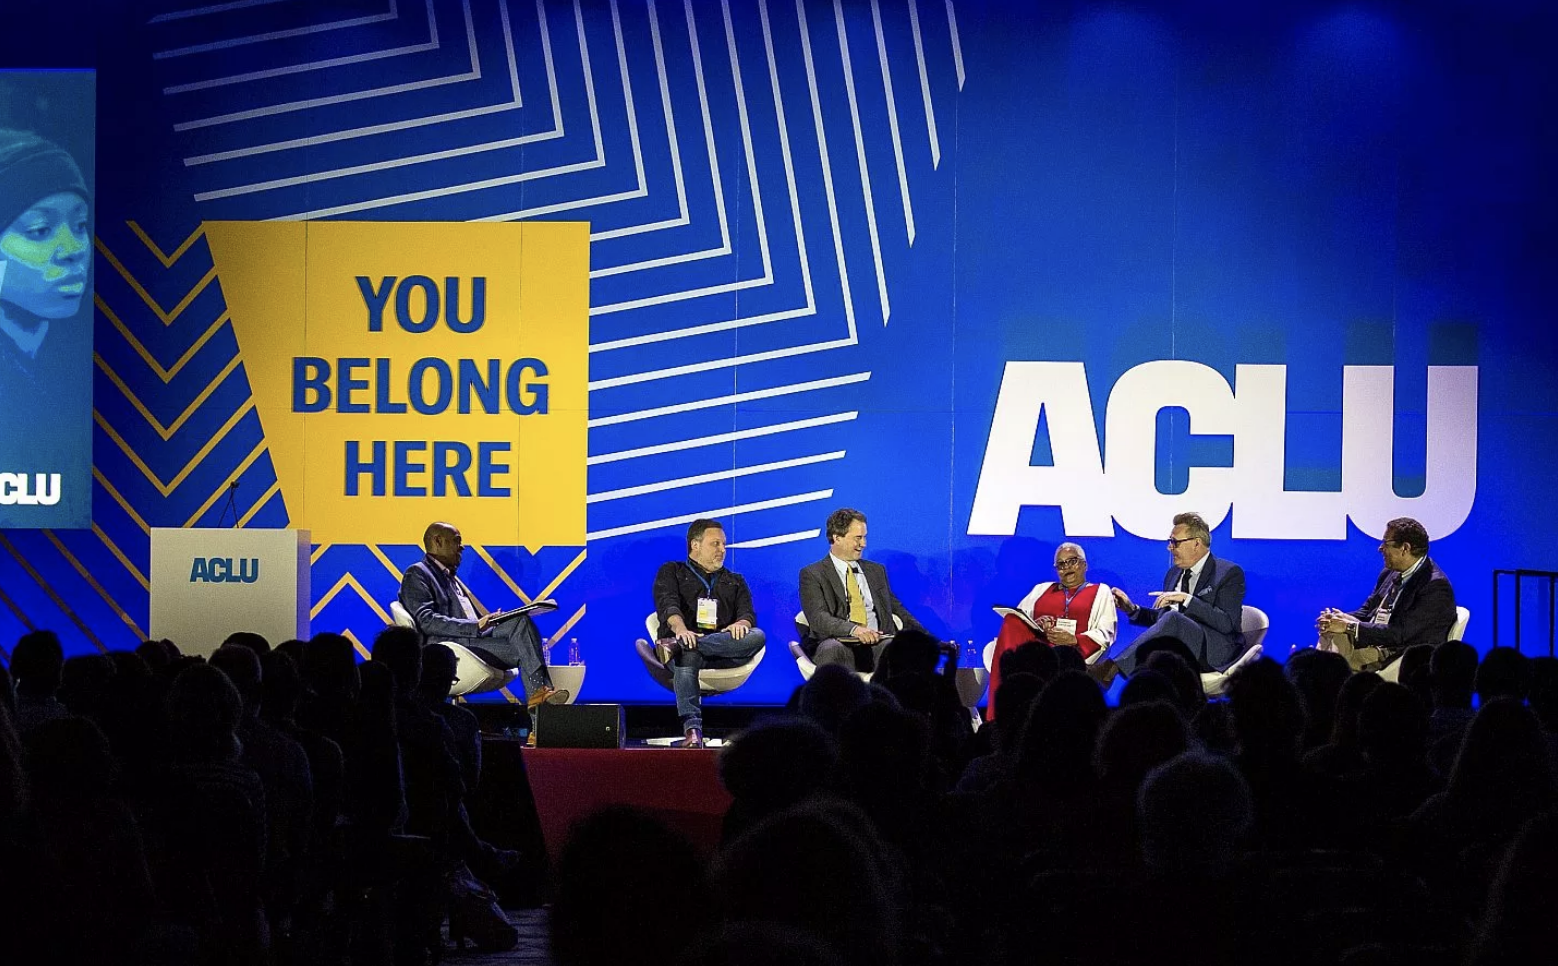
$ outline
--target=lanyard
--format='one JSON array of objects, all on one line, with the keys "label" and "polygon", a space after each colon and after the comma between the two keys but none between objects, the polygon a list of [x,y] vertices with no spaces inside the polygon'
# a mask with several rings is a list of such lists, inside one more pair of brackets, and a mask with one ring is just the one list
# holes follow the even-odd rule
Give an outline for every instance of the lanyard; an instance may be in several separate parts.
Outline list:
[{"label": "lanyard", "polygon": [[717,581],[718,573],[707,579],[700,573],[701,572],[688,561],[687,568],[704,586],[706,591],[706,595],[712,598],[714,596],[712,590],[713,583]]},{"label": "lanyard", "polygon": [[1069,619],[1069,611],[1071,604],[1076,596],[1089,585],[1085,581],[1084,584],[1078,586],[1074,592],[1067,593],[1062,585],[1061,589],[1064,598],[1063,611],[1063,616]]},{"label": "lanyard", "polygon": [[1405,571],[1398,574],[1394,582],[1394,586],[1388,590],[1381,606],[1388,610],[1393,609],[1404,589],[1406,581],[1423,565],[1427,558],[1423,557]]}]

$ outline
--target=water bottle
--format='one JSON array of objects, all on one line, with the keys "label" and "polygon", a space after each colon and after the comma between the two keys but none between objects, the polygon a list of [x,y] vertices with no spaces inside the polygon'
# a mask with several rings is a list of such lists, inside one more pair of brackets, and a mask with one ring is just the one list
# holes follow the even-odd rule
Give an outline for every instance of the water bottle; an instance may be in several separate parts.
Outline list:
[{"label": "water bottle", "polygon": [[530,711],[517,716],[513,728],[513,737],[520,742],[527,742],[533,729],[534,711]]},{"label": "water bottle", "polygon": [[578,666],[583,664],[579,643],[577,637],[570,639],[568,654],[568,664],[571,666]]}]

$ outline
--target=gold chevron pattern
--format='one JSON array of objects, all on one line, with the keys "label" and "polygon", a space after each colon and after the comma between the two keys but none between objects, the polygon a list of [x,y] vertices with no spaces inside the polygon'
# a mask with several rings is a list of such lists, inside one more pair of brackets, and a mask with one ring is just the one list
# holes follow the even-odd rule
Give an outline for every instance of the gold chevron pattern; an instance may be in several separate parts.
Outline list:
[{"label": "gold chevron pattern", "polygon": [[[557,574],[551,577],[541,592],[533,595],[526,592],[509,572],[493,556],[489,547],[471,544],[471,549],[501,585],[525,603],[551,597],[585,560],[588,552],[581,548]],[[355,602],[370,612],[382,626],[391,622],[389,614],[353,571],[345,571],[333,582],[328,591],[318,598],[311,611],[311,618],[317,619],[350,590]],[[355,551],[364,549],[397,592],[403,573],[380,545],[371,544],[361,548],[341,548]],[[586,608],[582,603],[562,625],[545,639],[544,646],[548,651],[585,616]],[[316,547],[310,556],[317,577],[324,568],[319,563],[335,545],[324,544]],[[509,688],[503,688],[500,693],[508,701],[515,704],[519,700]],[[478,606],[487,607],[473,587],[471,594]],[[366,656],[365,648],[353,637],[354,645]]]},{"label": "gold chevron pattern", "polygon": [[[98,260],[95,411],[94,519],[90,532],[0,532],[0,610],[24,628],[53,627],[72,653],[132,647],[148,635],[150,534],[153,527],[213,525],[230,480],[242,480],[241,492],[259,495],[239,508],[237,526],[286,526],[288,519],[268,453],[202,226],[183,234],[171,249],[159,244],[151,231],[132,219],[119,232],[104,224],[94,242]],[[417,547],[323,545],[310,553],[316,591],[311,613],[316,630],[339,630],[366,660],[367,641],[390,620],[385,604],[397,594],[402,569],[394,561],[416,559]],[[525,581],[541,587],[531,593],[499,558],[498,548],[472,545],[476,561],[469,578],[488,598],[501,598],[505,592],[526,603],[555,595],[586,559],[584,548],[561,558],[562,567]],[[587,611],[582,603],[545,638],[548,650],[572,631]],[[505,688],[501,696],[516,704],[519,698]]]},{"label": "gold chevron pattern", "polygon": [[[213,369],[210,359],[220,353],[214,344],[229,323],[224,305],[207,312],[215,273],[207,252],[201,265],[197,257],[203,229],[188,234],[169,255],[137,224],[130,223],[129,236],[119,242],[100,233],[94,240],[99,270],[95,305],[99,322],[94,359],[100,377],[95,392],[94,424],[113,446],[96,446],[94,518],[90,532],[0,533],[0,547],[27,579],[8,581],[4,605],[24,628],[51,627],[60,633],[70,651],[132,647],[147,636],[149,537],[152,526],[193,525],[218,499],[230,474],[255,463],[264,451],[259,435],[236,466],[214,467],[212,458],[253,406],[245,387],[237,409],[213,407],[213,397],[240,364],[231,337],[225,356]],[[194,448],[169,472],[166,452]],[[265,496],[240,519],[250,521],[274,494],[262,486]],[[178,283],[194,263],[201,273],[193,284]],[[171,400],[179,400],[175,417],[159,417]],[[169,336],[188,341],[173,354],[168,351]],[[201,478],[220,473],[221,488]]]}]

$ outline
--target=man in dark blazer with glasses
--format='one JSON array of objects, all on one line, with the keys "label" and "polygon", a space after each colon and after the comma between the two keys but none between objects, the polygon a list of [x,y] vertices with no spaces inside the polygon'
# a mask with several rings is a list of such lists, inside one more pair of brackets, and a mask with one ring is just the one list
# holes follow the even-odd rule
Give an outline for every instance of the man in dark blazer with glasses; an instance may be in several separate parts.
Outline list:
[{"label": "man in dark blazer with glasses", "polygon": [[1373,592],[1360,608],[1349,613],[1326,607],[1315,622],[1321,638],[1317,646],[1343,654],[1355,671],[1378,671],[1407,649],[1419,642],[1436,646],[1444,643],[1457,618],[1454,591],[1447,577],[1428,556],[1429,539],[1424,526],[1413,518],[1399,518],[1388,522],[1379,550],[1386,565],[1377,578]]},{"label": "man in dark blazer with glasses", "polygon": [[1131,623],[1148,628],[1116,662],[1123,673],[1130,674],[1154,650],[1168,648],[1190,657],[1201,672],[1224,671],[1238,659],[1245,645],[1241,629],[1246,580],[1240,565],[1211,555],[1211,533],[1204,519],[1197,513],[1180,513],[1173,518],[1173,528],[1167,541],[1173,564],[1165,574],[1162,591],[1150,595],[1156,600],[1152,606],[1139,606],[1119,587],[1113,590],[1117,605]]}]

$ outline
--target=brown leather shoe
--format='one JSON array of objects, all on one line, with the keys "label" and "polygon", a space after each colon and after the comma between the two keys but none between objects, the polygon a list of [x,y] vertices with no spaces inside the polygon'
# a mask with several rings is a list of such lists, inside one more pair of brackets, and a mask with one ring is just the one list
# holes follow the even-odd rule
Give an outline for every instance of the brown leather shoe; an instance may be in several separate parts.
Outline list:
[{"label": "brown leather shoe", "polygon": [[672,638],[656,640],[654,650],[657,658],[668,670],[672,665],[673,661],[678,657],[683,648],[679,639],[672,637]]},{"label": "brown leather shoe", "polygon": [[677,747],[684,748],[695,748],[700,749],[705,747],[704,738],[701,729],[697,728],[690,728],[686,730],[683,740],[678,743]]},{"label": "brown leather shoe", "polygon": [[1107,689],[1120,673],[1117,663],[1106,657],[1086,666],[1086,673],[1098,683],[1100,687]]},{"label": "brown leather shoe", "polygon": [[570,692],[565,689],[555,689],[546,685],[527,695],[526,706],[532,709],[542,704],[558,705],[565,704],[570,696]]}]

